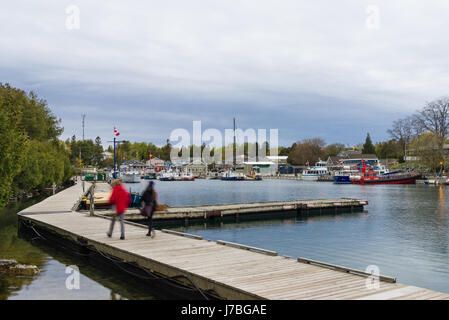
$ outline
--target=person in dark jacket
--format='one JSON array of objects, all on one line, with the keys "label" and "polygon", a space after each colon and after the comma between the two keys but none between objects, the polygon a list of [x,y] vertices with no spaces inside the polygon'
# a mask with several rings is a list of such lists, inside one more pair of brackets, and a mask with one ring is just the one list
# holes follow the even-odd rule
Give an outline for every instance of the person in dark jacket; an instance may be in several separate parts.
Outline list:
[{"label": "person in dark jacket", "polygon": [[152,217],[157,205],[157,195],[155,190],[154,189],[154,182],[150,181],[148,185],[141,198],[141,204],[144,203],[144,205],[142,209],[142,214],[146,216],[148,219],[148,231],[147,236],[151,236],[151,238],[154,238],[155,234],[155,232],[152,228]]},{"label": "person in dark jacket", "polygon": [[121,227],[121,235],[120,239],[125,240],[123,215],[126,210],[131,202],[131,198],[129,193],[123,186],[121,180],[117,179],[112,182],[113,189],[109,201],[110,205],[115,205],[116,213],[112,218],[109,231],[106,235],[111,238],[116,218],[118,216],[120,221]]}]

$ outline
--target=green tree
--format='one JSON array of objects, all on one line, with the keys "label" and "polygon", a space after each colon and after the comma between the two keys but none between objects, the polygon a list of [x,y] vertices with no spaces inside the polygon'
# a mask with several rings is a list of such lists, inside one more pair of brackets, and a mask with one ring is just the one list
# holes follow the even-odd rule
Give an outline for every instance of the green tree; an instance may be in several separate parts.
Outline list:
[{"label": "green tree", "polygon": [[340,152],[345,149],[345,148],[344,144],[339,143],[335,143],[326,146],[323,151],[324,151],[324,159],[326,159],[330,156],[337,156],[339,152]]},{"label": "green tree", "polygon": [[363,145],[362,153],[365,154],[375,154],[375,146],[374,146],[370,137],[369,133],[368,133],[364,144]]},{"label": "green tree", "polygon": [[2,137],[0,144],[0,178],[2,182],[0,189],[0,206],[4,206],[9,200],[11,196],[21,194],[35,189],[39,190],[49,186],[53,183],[63,183],[70,179],[72,171],[70,164],[69,155],[64,143],[57,139],[63,130],[58,119],[52,114],[45,101],[39,98],[32,92],[28,94],[21,90],[12,87],[7,84],[0,84],[0,133]]},{"label": "green tree", "polygon": [[375,153],[378,157],[380,159],[384,159],[391,158],[398,159],[402,161],[404,153],[403,149],[403,145],[402,141],[397,141],[396,139],[392,139],[388,141],[380,142],[376,143],[375,148]]},{"label": "green tree", "polygon": [[22,163],[25,157],[28,147],[27,138],[24,131],[19,124],[22,115],[20,109],[16,107],[16,100],[23,97],[17,97],[17,93],[8,85],[4,86],[0,84],[0,166],[0,208],[5,205],[13,194],[13,181],[15,176],[20,172]]},{"label": "green tree", "polygon": [[103,149],[101,141],[101,139],[98,135],[95,140],[94,147],[94,154],[93,156],[95,165],[97,165],[98,166],[103,158]]},{"label": "green tree", "polygon": [[435,171],[438,171],[444,161],[443,153],[440,148],[440,137],[436,134],[432,132],[428,132],[421,135],[416,138],[411,142],[410,149],[413,153],[418,158],[418,162],[421,167],[427,168]]}]

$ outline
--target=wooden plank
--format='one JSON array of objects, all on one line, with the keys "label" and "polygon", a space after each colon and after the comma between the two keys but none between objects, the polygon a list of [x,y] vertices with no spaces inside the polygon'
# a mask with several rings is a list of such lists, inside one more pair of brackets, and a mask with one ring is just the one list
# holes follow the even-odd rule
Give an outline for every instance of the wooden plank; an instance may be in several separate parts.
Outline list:
[{"label": "wooden plank", "polygon": [[226,241],[221,240],[217,240],[216,243],[219,244],[233,247],[254,252],[265,254],[273,256],[277,256],[278,255],[277,252],[259,248],[254,247],[240,244]]},{"label": "wooden plank", "polygon": [[324,282],[321,282],[314,286],[306,288],[300,285],[292,285],[288,287],[280,288],[276,290],[266,290],[263,292],[256,291],[265,296],[268,295],[276,299],[319,299],[323,296],[329,299],[331,295],[329,293],[335,294],[340,293],[345,289],[353,291],[354,290],[358,290],[360,286],[360,280],[356,279],[350,279],[345,278],[334,281],[328,280]]},{"label": "wooden plank", "polygon": [[296,260],[299,262],[311,264],[319,266],[327,267],[339,271],[351,273],[358,275],[364,275],[362,276],[372,277],[372,276],[381,281],[390,282],[394,283],[396,280],[395,278],[379,275],[373,276],[373,275],[360,270],[350,268],[333,264],[323,262],[315,260],[300,257]]},{"label": "wooden plank", "polygon": [[203,238],[200,236],[190,234],[186,233],[179,232],[171,230],[164,229],[160,230],[163,232],[172,234],[181,236],[198,240],[202,240]]}]

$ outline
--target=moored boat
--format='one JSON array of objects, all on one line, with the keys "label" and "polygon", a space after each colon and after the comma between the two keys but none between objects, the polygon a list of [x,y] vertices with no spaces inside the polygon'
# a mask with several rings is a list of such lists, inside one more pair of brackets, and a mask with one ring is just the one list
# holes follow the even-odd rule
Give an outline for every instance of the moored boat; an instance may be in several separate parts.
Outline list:
[{"label": "moored boat", "polygon": [[319,160],[313,167],[309,167],[305,170],[303,172],[301,175],[301,179],[304,180],[317,181],[319,177],[325,176],[329,176],[330,174],[327,167],[327,163],[324,161]]},{"label": "moored boat", "polygon": [[173,173],[171,172],[163,172],[159,178],[160,181],[175,181],[175,178]]},{"label": "moored boat", "polygon": [[128,171],[124,172],[121,172],[120,176],[123,182],[126,183],[139,183],[141,180],[141,176],[139,172],[133,171]]},{"label": "moored boat", "polygon": [[355,178],[355,176],[359,174],[359,170],[353,167],[345,167],[347,168],[343,168],[343,170],[337,171],[334,173],[333,178],[335,184],[351,184],[351,178]]},{"label": "moored boat", "polygon": [[362,166],[360,175],[358,176],[351,177],[351,182],[354,184],[411,184],[415,184],[417,179],[419,179],[421,175],[412,173],[401,173],[378,175],[373,167],[367,166],[363,160],[363,166]]},{"label": "moored boat", "polygon": [[335,184],[350,184],[352,183],[350,177],[350,173],[338,172],[334,174],[333,179]]},{"label": "moored boat", "polygon": [[181,180],[184,181],[194,181],[195,179],[195,177],[190,173],[182,173],[181,176]]},{"label": "moored boat", "polygon": [[222,173],[221,180],[230,181],[239,181],[246,180],[246,176],[244,174],[235,172],[233,171],[226,171]]}]

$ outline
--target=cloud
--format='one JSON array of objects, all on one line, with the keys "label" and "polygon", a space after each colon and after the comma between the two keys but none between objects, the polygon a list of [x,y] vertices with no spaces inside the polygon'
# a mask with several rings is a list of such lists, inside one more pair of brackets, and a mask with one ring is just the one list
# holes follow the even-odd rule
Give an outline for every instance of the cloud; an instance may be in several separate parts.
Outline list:
[{"label": "cloud", "polygon": [[[276,1],[149,1],[72,1],[80,10],[80,30],[67,30],[66,25],[68,3],[41,0],[30,2],[20,0],[3,4],[0,14],[0,79],[27,90],[33,90],[46,99],[65,127],[64,138],[80,132],[80,113],[87,113],[92,137],[99,135],[106,139],[113,124],[121,125],[129,138],[142,141],[150,139],[162,144],[172,129],[180,127],[191,128],[192,120],[203,120],[206,127],[231,128],[233,116],[243,128],[279,128],[281,143],[289,144],[295,140],[318,135],[331,142],[341,141],[350,144],[363,140],[368,130],[374,137],[387,138],[386,130],[392,121],[423,106],[425,102],[448,93],[449,67],[447,63],[449,48],[445,33],[449,26],[449,3],[435,0],[358,1],[354,0]],[[369,6],[378,8],[378,29],[366,27],[373,11],[366,11]]]}]

